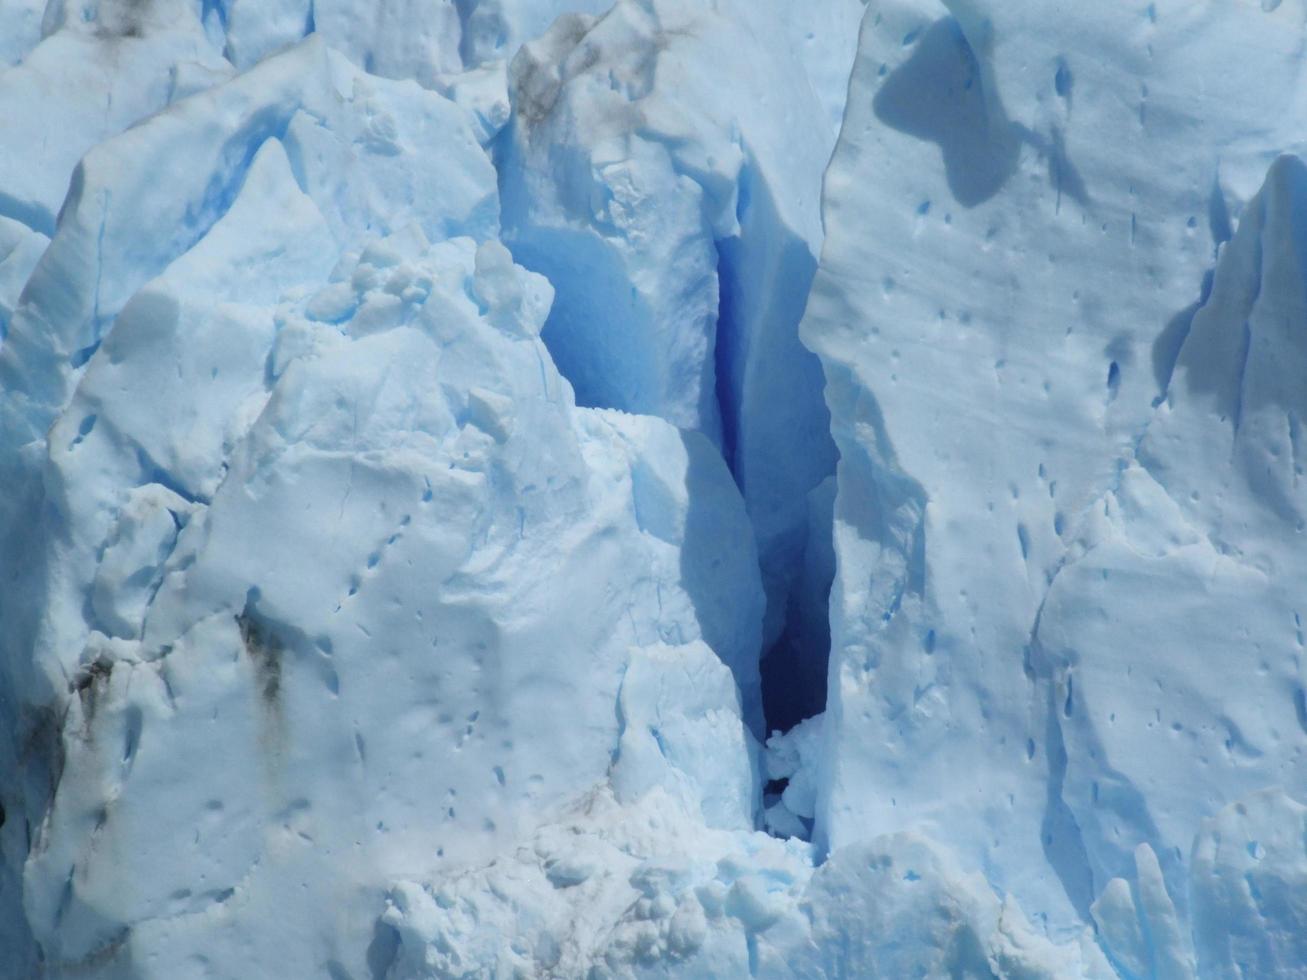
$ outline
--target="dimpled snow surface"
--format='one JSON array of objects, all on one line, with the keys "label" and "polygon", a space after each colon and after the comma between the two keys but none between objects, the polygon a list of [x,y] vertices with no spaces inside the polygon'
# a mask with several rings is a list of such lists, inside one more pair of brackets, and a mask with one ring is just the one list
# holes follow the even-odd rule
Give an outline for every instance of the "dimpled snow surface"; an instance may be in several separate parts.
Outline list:
[{"label": "dimpled snow surface", "polygon": [[117,980],[434,980],[438,978],[1307,978],[1307,0],[0,0],[0,977]]}]

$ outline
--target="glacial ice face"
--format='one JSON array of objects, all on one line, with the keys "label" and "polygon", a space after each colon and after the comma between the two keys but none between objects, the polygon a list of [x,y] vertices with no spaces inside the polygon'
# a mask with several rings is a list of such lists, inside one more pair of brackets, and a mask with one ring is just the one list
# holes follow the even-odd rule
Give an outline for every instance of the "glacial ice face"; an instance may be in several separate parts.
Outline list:
[{"label": "glacial ice face", "polygon": [[1301,1],[1056,10],[1038,4],[904,0],[720,0],[12,1],[0,21],[0,584],[0,974],[118,977],[831,976],[1207,977],[1299,975],[1307,958],[1307,691],[1299,604],[1307,176],[1302,160]]},{"label": "glacial ice face", "polygon": [[[1156,853],[1181,915],[1194,903],[1193,935],[1208,974],[1222,975],[1208,946],[1235,945],[1252,972],[1273,976],[1301,961],[1301,952],[1278,937],[1296,931],[1303,903],[1280,897],[1268,886],[1255,940],[1221,915],[1198,913],[1208,902],[1203,831],[1214,811],[1228,802],[1236,812],[1264,806],[1255,794],[1269,785],[1300,789],[1307,774],[1302,737],[1307,734],[1301,630],[1294,583],[1300,576],[1304,499],[1295,440],[1304,408],[1296,379],[1305,367],[1300,327],[1307,322],[1301,242],[1307,207],[1307,166],[1294,156],[1275,161],[1260,192],[1245,206],[1235,237],[1220,250],[1210,294],[1193,316],[1166,393],[1115,489],[1106,495],[1078,551],[1051,587],[1035,640],[1055,679],[1066,757],[1064,800],[1079,827],[1093,881],[1129,873],[1129,841]],[[1277,838],[1294,832],[1291,806],[1281,827],[1258,829]],[[1280,875],[1302,863],[1297,853],[1272,863]],[[1243,838],[1246,854],[1260,854],[1266,847],[1253,835]],[[1149,650],[1146,662],[1127,650]]]},{"label": "glacial ice face", "polygon": [[[1301,655],[1295,601],[1302,505],[1295,452],[1302,315],[1301,163],[1274,157],[1300,145],[1300,4],[1045,10],[1024,4],[883,3],[865,19],[844,128],[825,183],[826,245],[801,335],[821,355],[840,460],[835,511],[836,583],[831,602],[833,652],[816,835],[830,849],[907,822],[951,843],[996,886],[1044,916],[1053,935],[1080,928],[1112,878],[1146,890],[1138,845],[1161,870],[1152,880],[1183,925],[1189,914],[1192,845],[1202,819],[1264,785],[1304,788]],[[1255,71],[1235,53],[1257,50]]]}]

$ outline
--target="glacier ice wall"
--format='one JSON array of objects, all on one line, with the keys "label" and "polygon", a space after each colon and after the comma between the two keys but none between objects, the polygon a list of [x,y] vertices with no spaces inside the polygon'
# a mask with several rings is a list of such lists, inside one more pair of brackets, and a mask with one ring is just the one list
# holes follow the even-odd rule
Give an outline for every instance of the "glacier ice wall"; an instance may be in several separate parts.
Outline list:
[{"label": "glacier ice wall", "polygon": [[684,977],[1276,977],[1307,970],[1307,676],[1300,597],[1307,264],[1302,0],[1083,6],[975,0],[54,0],[0,4],[0,973],[6,976],[419,978],[503,976]]},{"label": "glacier ice wall", "polygon": [[[1299,161],[1276,154],[1299,147],[1302,9],[1168,5],[1040,13],[1033,5],[884,3],[865,18],[842,135],[825,182],[826,244],[801,336],[821,355],[840,460],[834,524],[838,571],[831,603],[833,650],[816,830],[829,849],[905,823],[930,827],[1046,920],[1053,935],[1080,928],[1110,880],[1137,881],[1137,846],[1148,847],[1179,918],[1187,916],[1191,850],[1201,819],[1267,784],[1303,788],[1302,668],[1294,591],[1302,507],[1294,450],[1300,410],[1281,371],[1294,372],[1301,328]],[[1237,47],[1258,52],[1257,70],[1221,70]]]}]

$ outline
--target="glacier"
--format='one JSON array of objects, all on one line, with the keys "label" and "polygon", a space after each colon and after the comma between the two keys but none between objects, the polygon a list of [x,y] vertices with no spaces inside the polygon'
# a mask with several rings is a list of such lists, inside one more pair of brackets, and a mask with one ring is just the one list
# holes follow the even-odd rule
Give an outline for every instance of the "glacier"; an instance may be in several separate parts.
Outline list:
[{"label": "glacier", "polygon": [[972,0],[0,0],[0,818],[0,976],[137,978],[808,977],[1234,978],[1307,976],[1307,647],[1298,583],[1306,577],[1307,170],[1304,0],[1078,4]]}]

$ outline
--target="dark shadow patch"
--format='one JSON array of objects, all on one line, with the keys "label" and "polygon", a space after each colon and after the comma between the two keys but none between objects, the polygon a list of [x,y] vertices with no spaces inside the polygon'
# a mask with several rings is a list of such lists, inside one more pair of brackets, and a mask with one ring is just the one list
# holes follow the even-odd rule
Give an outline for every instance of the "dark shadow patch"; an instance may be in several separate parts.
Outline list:
[{"label": "dark shadow patch", "polygon": [[1089,192],[1081,174],[1067,155],[1063,132],[1054,126],[1045,150],[1048,160],[1050,182],[1056,193],[1057,207],[1060,211],[1062,198],[1064,194],[1083,208],[1088,208],[1090,201]]},{"label": "dark shadow patch", "polygon": [[[44,799],[51,803],[65,767],[66,751],[62,733],[63,715],[50,706],[23,706],[20,710],[17,728],[19,762],[27,771],[27,799]],[[31,790],[39,786],[41,791],[33,797]]]},{"label": "dark shadow patch", "polygon": [[1195,315],[1206,304],[1211,293],[1215,272],[1210,269],[1205,272],[1201,286],[1199,299],[1178,312],[1170,319],[1152,345],[1151,358],[1152,369],[1159,393],[1154,403],[1159,404],[1165,397],[1181,351],[1192,327]]},{"label": "dark shadow patch", "polygon": [[[739,353],[744,344],[737,321],[738,316],[735,281],[731,274],[733,254],[738,251],[738,241],[727,241],[717,243],[718,255],[719,306],[714,338],[714,369],[715,395],[719,410],[722,428],[722,455],[739,484],[737,455],[743,382]],[[740,198],[745,197],[746,175],[741,174]]]},{"label": "dark shadow patch", "polygon": [[767,731],[786,731],[805,719],[824,712],[827,700],[831,638],[829,605],[835,570],[833,527],[835,482],[832,476],[809,495],[809,522],[803,556],[803,568],[788,599],[784,627],[779,639],[765,654],[760,665],[763,707]]},{"label": "dark shadow patch", "polygon": [[[1090,922],[1090,908],[1094,898],[1093,879],[1081,829],[1073,812],[1065,800],[1064,791],[1069,760],[1066,752],[1059,714],[1069,715],[1072,709],[1071,690],[1069,684],[1061,704],[1057,704],[1057,685],[1046,679],[1048,694],[1044,743],[1047,755],[1048,772],[1045,808],[1041,826],[1041,845],[1045,857],[1060,881],[1071,904],[1081,918]],[[1041,654],[1036,650],[1036,661],[1042,660]]]},{"label": "dark shadow patch", "polygon": [[88,726],[94,717],[99,701],[107,689],[113,666],[112,661],[102,658],[81,667],[70,683],[70,692],[76,695],[81,702],[84,718]]},{"label": "dark shadow patch", "polygon": [[1213,178],[1212,188],[1208,202],[1208,217],[1209,229],[1214,242],[1216,248],[1233,238],[1233,225],[1226,200],[1218,176]]},{"label": "dark shadow patch", "polygon": [[656,369],[661,355],[654,344],[653,311],[630,282],[617,250],[597,236],[579,230],[532,227],[517,230],[505,239],[516,262],[547,277],[555,287],[555,300],[540,335],[561,375],[572,385],[578,406],[616,409],[637,414],[657,414],[664,389]]},{"label": "dark shadow patch", "polygon": [[828,624],[824,644],[814,643],[811,637],[797,636],[792,622],[787,622],[780,638],[767,652],[760,662],[762,705],[767,732],[787,731],[804,720],[825,711],[830,640]]},{"label": "dark shadow patch", "polygon": [[96,36],[102,40],[125,39],[138,39],[145,36],[146,21],[152,5],[152,0],[119,0],[115,5],[102,4],[97,12]]},{"label": "dark shadow patch", "polygon": [[887,77],[873,100],[873,111],[883,123],[910,136],[936,143],[940,148],[951,193],[960,205],[972,208],[996,195],[1016,171],[1022,139],[1020,129],[1009,120],[996,92],[988,91],[982,66],[955,18],[946,16],[930,25],[916,42],[912,55]]},{"label": "dark shadow patch", "polygon": [[1135,359],[1134,352],[1128,335],[1120,334],[1113,338],[1104,348],[1104,353],[1109,361],[1106,382],[1109,402],[1113,401],[1119,393],[1125,369],[1132,367]]},{"label": "dark shadow patch", "polygon": [[372,980],[384,980],[397,958],[402,939],[396,929],[378,918],[375,924],[372,938],[366,952],[366,960]]},{"label": "dark shadow patch", "polygon": [[838,457],[823,393],[825,378],[819,359],[797,336],[817,264],[804,240],[774,232],[784,226],[774,193],[746,148],[746,161],[738,177],[736,211],[740,234],[716,241],[719,300],[714,352],[716,399],[723,432],[723,453],[756,528],[764,531],[758,538],[760,568],[768,602],[759,670],[765,731],[787,730],[802,719],[824,711],[829,643],[828,599],[835,561],[830,543],[834,492],[832,479]]},{"label": "dark shadow patch", "polygon": [[1066,102],[1068,110],[1070,110],[1073,92],[1074,82],[1073,74],[1064,58],[1059,58],[1054,76],[1054,86],[1056,94]]},{"label": "dark shadow patch", "polygon": [[[1221,250],[1210,300],[1194,318],[1190,333],[1179,355],[1187,392],[1203,398],[1238,433],[1245,415],[1270,409],[1302,418],[1307,412],[1307,399],[1298,376],[1307,360],[1307,332],[1303,328],[1303,297],[1301,284],[1307,274],[1307,164],[1295,156],[1283,155],[1272,164],[1261,188],[1243,210],[1234,236]],[[1282,496],[1282,488],[1263,474],[1245,470],[1263,495]],[[1284,499],[1283,517],[1297,523],[1297,507]]]},{"label": "dark shadow patch", "polygon": [[1223,251],[1214,276],[1213,294],[1209,303],[1196,312],[1176,360],[1177,367],[1183,362],[1185,387],[1190,394],[1209,399],[1214,410],[1238,432],[1244,407],[1246,374],[1252,347],[1250,319],[1257,308],[1266,275],[1263,238],[1268,220],[1265,186],[1250,205],[1241,225],[1239,235]]},{"label": "dark shadow patch", "polygon": [[[722,569],[735,563],[741,535],[749,534],[748,524],[731,521],[724,528],[722,517],[739,507],[738,496],[727,467],[711,442],[699,432],[682,431],[681,438],[685,448],[688,465],[685,484],[690,489],[682,539],[680,568],[683,588],[695,609],[704,642],[717,653],[730,669],[741,692],[744,720],[756,736],[764,736],[759,673],[756,663],[744,658],[757,652],[735,650],[738,639],[729,628],[730,617],[723,617],[720,604],[725,600]],[[740,662],[733,662],[726,654],[729,650],[740,656]]]}]

